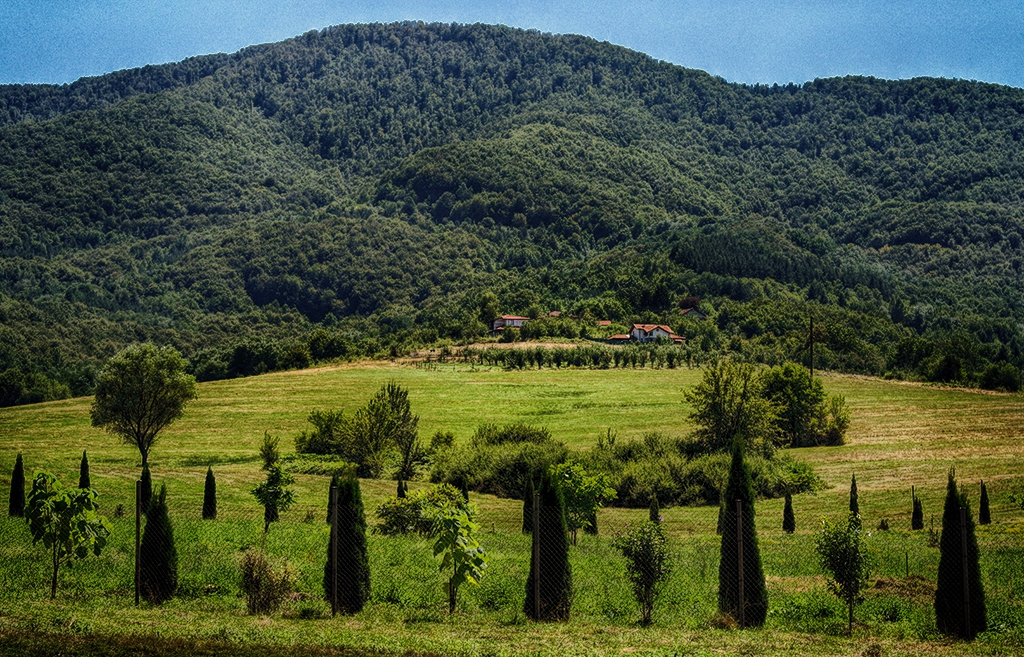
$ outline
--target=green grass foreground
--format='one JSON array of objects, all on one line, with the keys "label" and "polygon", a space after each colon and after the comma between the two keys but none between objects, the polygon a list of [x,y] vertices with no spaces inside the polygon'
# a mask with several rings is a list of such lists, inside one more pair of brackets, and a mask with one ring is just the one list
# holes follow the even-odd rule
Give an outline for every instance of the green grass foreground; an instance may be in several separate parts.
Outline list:
[{"label": "green grass foreground", "polygon": [[[653,626],[639,627],[622,560],[611,545],[611,535],[625,524],[646,519],[647,509],[604,509],[599,516],[600,537],[583,537],[571,551],[575,590],[572,620],[563,624],[532,624],[521,613],[530,541],[519,533],[521,503],[473,494],[480,509],[481,541],[492,560],[480,588],[463,587],[456,616],[447,617],[445,592],[426,539],[369,537],[373,599],[364,613],[331,619],[320,588],[328,534],[325,523],[328,477],[297,475],[297,505],[272,527],[266,549],[273,559],[287,559],[300,573],[297,594],[274,617],[248,617],[239,591],[237,562],[243,548],[259,544],[263,514],[248,492],[261,478],[256,450],[265,429],[281,437],[286,454],[312,408],[358,408],[389,378],[408,388],[423,438],[443,429],[466,441],[479,423],[523,421],[543,425],[576,449],[590,449],[610,427],[623,442],[653,430],[679,436],[691,430],[682,393],[699,379],[699,370],[550,370],[515,372],[447,366],[434,369],[380,364],[301,371],[201,384],[199,401],[157,441],[150,459],[155,483],[166,483],[179,553],[179,597],[158,608],[132,605],[132,519],[112,519],[114,534],[106,551],[62,571],[57,601],[48,600],[46,554],[32,545],[24,521],[0,517],[0,654],[89,654],[448,655],[611,654],[708,655],[1010,655],[1024,652],[1024,514],[1007,499],[1024,488],[1024,407],[1019,396],[984,394],[838,376],[823,378],[829,394],[844,394],[854,414],[846,446],[795,450],[797,457],[811,463],[828,487],[817,494],[795,496],[797,534],[781,532],[782,499],[759,502],[757,521],[770,598],[769,618],[764,630],[722,630],[715,621],[719,539],[715,534],[716,508],[664,508],[676,568],[655,608]],[[935,634],[931,602],[939,550],[928,545],[928,531],[910,532],[910,484],[916,485],[926,518],[940,517],[947,468],[953,465],[969,489],[976,514],[977,480],[985,478],[992,500],[993,525],[978,529],[991,629],[972,644],[955,643]],[[139,453],[89,426],[89,398],[0,410],[0,489],[5,497],[16,452],[23,451],[27,470],[50,468],[65,482],[75,483],[82,449],[89,451],[93,484],[108,518],[119,503],[129,510]],[[885,517],[893,530],[872,533],[867,542],[876,564],[852,639],[845,636],[845,608],[825,590],[812,545],[819,517],[846,511],[849,477],[856,471],[865,526],[871,530]],[[205,522],[200,519],[206,465],[218,475],[219,519]],[[394,481],[362,481],[370,526],[374,507],[394,491]]]}]

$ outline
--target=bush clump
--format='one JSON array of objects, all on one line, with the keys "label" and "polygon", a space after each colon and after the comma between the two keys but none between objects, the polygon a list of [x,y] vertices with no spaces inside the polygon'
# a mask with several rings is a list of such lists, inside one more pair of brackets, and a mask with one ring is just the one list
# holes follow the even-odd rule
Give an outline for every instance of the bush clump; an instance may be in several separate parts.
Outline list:
[{"label": "bush clump", "polygon": [[291,593],[297,580],[297,576],[293,569],[287,564],[276,568],[271,565],[263,551],[250,549],[243,554],[240,564],[242,590],[245,596],[246,606],[249,614],[269,614],[276,610]]}]

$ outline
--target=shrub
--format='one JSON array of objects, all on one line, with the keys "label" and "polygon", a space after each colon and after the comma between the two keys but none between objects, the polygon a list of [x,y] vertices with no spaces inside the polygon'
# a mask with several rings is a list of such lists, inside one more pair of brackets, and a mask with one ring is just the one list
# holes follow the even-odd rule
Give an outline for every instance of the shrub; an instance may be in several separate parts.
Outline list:
[{"label": "shrub", "polygon": [[214,475],[212,472],[212,466],[208,466],[204,488],[204,497],[202,511],[202,518],[205,520],[211,520],[216,519],[217,513],[216,484]]},{"label": "shrub", "polygon": [[851,483],[849,499],[849,511],[855,514],[859,514],[859,507],[858,494],[855,474],[851,478]]},{"label": "shrub", "polygon": [[522,441],[514,441],[495,443],[472,442],[465,447],[449,450],[436,455],[432,466],[431,481],[461,485],[464,481],[469,488],[478,492],[514,499],[520,496],[530,477],[536,477],[553,465],[564,462],[568,455],[568,449],[561,443],[549,440],[541,443]]},{"label": "shrub", "polygon": [[172,526],[168,513],[165,485],[161,485],[160,492],[152,498],[146,515],[147,519],[141,540],[140,579],[139,586],[141,594],[153,604],[159,604],[173,597],[178,585],[178,561]]},{"label": "shrub", "polygon": [[979,509],[979,517],[978,524],[986,525],[991,523],[991,517],[989,505],[989,499],[986,486],[983,480],[981,482]]},{"label": "shrub", "polygon": [[[744,460],[744,446],[742,440],[737,439],[734,443],[728,480],[725,491],[724,500],[719,572],[718,606],[721,613],[730,615],[744,627],[763,626],[767,614],[768,599],[759,551],[755,522],[754,503],[754,494],[749,471]],[[738,543],[741,539],[743,546],[744,599],[742,621],[740,612]],[[741,501],[742,515],[742,535],[738,536],[736,500]]]},{"label": "shrub", "polygon": [[920,530],[924,529],[923,516],[923,511],[920,499],[916,497],[916,492],[914,487],[912,485],[912,513],[911,526],[912,530]]},{"label": "shrub", "polygon": [[250,549],[243,554],[240,562],[241,580],[241,588],[245,596],[247,610],[249,614],[267,614],[275,611],[293,590],[297,577],[293,570],[286,564],[278,568],[272,567],[263,551]]},{"label": "shrub", "polygon": [[9,499],[9,508],[8,512],[10,517],[24,517],[26,504],[24,468],[22,454],[18,452],[11,478],[11,485]]},{"label": "shrub", "polygon": [[[666,580],[671,570],[668,554],[666,537],[661,524],[655,520],[641,524],[627,533],[616,537],[613,544],[627,560],[627,573],[633,588],[633,592],[641,611],[641,624],[650,624],[655,599],[662,583]],[[657,509],[655,501],[651,509]]]},{"label": "shrub", "polygon": [[89,470],[89,464],[86,451],[84,450],[80,464],[80,474],[78,487],[84,489],[91,488],[91,480]]},{"label": "shrub", "polygon": [[661,523],[661,518],[660,509],[657,496],[652,494],[649,509],[649,521],[655,523]]},{"label": "shrub", "polygon": [[[951,468],[948,474],[947,493],[943,511],[937,584],[934,603],[937,629],[944,634],[955,635],[969,641],[987,628],[987,612],[979,565],[979,555],[974,524],[965,494],[959,491],[955,482],[955,471]],[[962,530],[960,512],[961,508],[965,508],[966,534]],[[970,619],[965,617],[965,596],[969,601]],[[965,579],[963,567],[966,560],[967,575]],[[964,579],[968,580],[966,595],[964,589]],[[964,543],[967,549],[966,559],[963,552]]]},{"label": "shrub", "polygon": [[[530,565],[526,586],[526,594],[523,610],[525,615],[534,620],[564,621],[568,619],[571,607],[572,593],[572,580],[568,554],[568,542],[564,503],[560,489],[553,482],[546,472],[542,475],[539,490],[539,529],[533,536]],[[540,575],[538,588],[535,577],[538,569]],[[535,563],[538,550],[540,555],[540,564]],[[539,602],[536,594],[539,587]]]},{"label": "shrub", "polygon": [[148,513],[149,508],[153,494],[153,486],[150,471],[148,465],[144,463],[140,479],[141,481],[141,490],[140,511],[144,514]]},{"label": "shrub", "polygon": [[831,522],[823,519],[821,529],[816,538],[816,549],[821,567],[828,575],[827,583],[830,591],[848,606],[848,631],[852,636],[852,629],[855,604],[859,599],[868,577],[868,560],[863,544],[860,516],[852,510],[844,522]]},{"label": "shrub", "polygon": [[785,504],[783,514],[782,530],[786,533],[791,534],[795,532],[795,518],[792,503],[792,498],[791,494],[787,492],[785,496]]},{"label": "shrub", "polygon": [[386,535],[399,535],[415,532],[424,536],[431,535],[433,527],[433,513],[437,508],[450,507],[470,510],[460,491],[449,484],[438,484],[426,490],[415,491],[403,498],[393,497],[388,498],[377,508],[375,513],[379,522],[373,531]]},{"label": "shrub", "polygon": [[335,613],[354,614],[362,610],[370,595],[370,574],[366,541],[366,524],[358,478],[348,477],[337,483],[337,526],[332,528],[328,545],[328,555],[324,570],[324,590],[326,599],[333,602],[333,590],[335,575],[332,559],[337,542],[337,606],[331,610]]}]

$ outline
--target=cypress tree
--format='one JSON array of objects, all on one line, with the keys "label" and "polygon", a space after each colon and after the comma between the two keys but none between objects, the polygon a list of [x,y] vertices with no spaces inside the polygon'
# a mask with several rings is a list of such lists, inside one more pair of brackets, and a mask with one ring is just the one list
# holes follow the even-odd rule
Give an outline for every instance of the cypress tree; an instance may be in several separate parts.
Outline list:
[{"label": "cypress tree", "polygon": [[787,491],[785,495],[785,504],[783,514],[782,528],[785,533],[791,534],[795,532],[795,518],[792,503],[792,495]]},{"label": "cypress tree", "polygon": [[[730,471],[724,497],[721,555],[719,571],[719,612],[731,615],[738,623],[740,619],[739,608],[739,580],[738,541],[742,539],[743,547],[744,603],[744,627],[760,626],[764,624],[768,607],[768,596],[760,557],[755,523],[754,496],[749,469],[744,460],[743,440],[738,439],[734,442]],[[736,500],[742,502],[742,537],[738,536]]]},{"label": "cypress tree", "polygon": [[660,515],[660,509],[657,496],[652,494],[649,507],[649,522],[659,523],[661,522]]},{"label": "cypress tree", "polygon": [[913,505],[912,518],[912,530],[920,530],[924,529],[923,518],[923,511],[920,499],[916,497],[916,490],[912,485],[912,501]]},{"label": "cypress tree", "polygon": [[149,472],[148,464],[144,464],[141,476],[141,480],[142,484],[141,489],[141,512],[147,515],[153,493],[153,489],[150,471]]},{"label": "cypress tree", "polygon": [[[958,490],[955,481],[955,471],[951,468],[949,472],[946,498],[943,512],[937,585],[934,603],[937,627],[940,632],[969,640],[987,628],[987,614],[979,567],[979,556],[974,524],[965,494]],[[965,618],[963,534],[961,530],[960,507],[966,508],[967,575],[970,619]]]},{"label": "cypress tree", "polygon": [[11,478],[11,486],[9,500],[9,516],[14,517],[24,517],[24,513],[26,502],[24,468],[22,455],[19,451],[17,455],[15,464]]},{"label": "cypress tree", "polygon": [[407,494],[407,489],[404,481],[400,476],[397,483],[396,498],[405,498]]},{"label": "cypress tree", "polygon": [[719,504],[716,531],[717,535],[722,535],[723,530],[724,514],[724,490],[720,494],[720,500]]},{"label": "cypress tree", "polygon": [[208,466],[208,470],[206,476],[204,490],[204,497],[202,511],[202,518],[205,520],[211,520],[216,519],[217,513],[216,484],[214,475],[212,472],[212,466]]},{"label": "cypress tree", "polygon": [[533,537],[534,546],[539,540],[540,564],[540,615],[536,613],[534,548],[532,550],[523,611],[526,616],[536,621],[568,621],[571,606],[572,582],[568,553],[569,549],[564,499],[561,491],[550,479],[546,471],[540,481],[539,494],[540,506],[539,531]]},{"label": "cypress tree", "polygon": [[534,525],[533,508],[533,504],[535,489],[532,478],[530,478],[528,485],[525,489],[524,493],[522,523],[522,533],[527,534],[532,534]]},{"label": "cypress tree", "polygon": [[[332,524],[333,510],[333,503],[330,496],[330,487],[329,489],[327,509],[327,514],[326,521],[328,525]],[[339,478],[337,474],[333,474],[330,486],[333,487],[339,487]]]},{"label": "cypress tree", "polygon": [[323,581],[326,600],[331,601],[333,577],[332,558],[335,540],[337,543],[337,605],[336,613],[355,614],[362,610],[370,595],[370,573],[367,555],[366,524],[358,478],[349,476],[339,482],[337,491],[338,519],[337,526],[331,529]]},{"label": "cypress tree", "polygon": [[172,527],[166,501],[166,487],[161,485],[160,492],[151,498],[147,514],[147,519],[141,540],[140,579],[140,592],[151,604],[159,604],[174,596],[178,582],[177,556]]},{"label": "cypress tree", "polygon": [[83,453],[80,465],[80,477],[78,487],[82,489],[91,488],[91,481],[89,471],[89,464],[86,451],[83,451]]},{"label": "cypress tree", "polygon": [[991,519],[989,505],[989,500],[986,485],[982,479],[981,484],[978,524],[985,525],[991,524]]},{"label": "cypress tree", "polygon": [[859,508],[857,487],[855,475],[854,473],[851,481],[849,511],[853,513],[859,515]]}]

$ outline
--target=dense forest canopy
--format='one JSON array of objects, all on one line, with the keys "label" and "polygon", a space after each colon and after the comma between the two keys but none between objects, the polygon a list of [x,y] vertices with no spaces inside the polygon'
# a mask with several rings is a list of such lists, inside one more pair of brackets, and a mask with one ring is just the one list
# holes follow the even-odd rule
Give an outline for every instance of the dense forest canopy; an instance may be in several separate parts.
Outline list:
[{"label": "dense forest canopy", "polygon": [[[581,319],[668,322],[704,353],[738,352],[765,362],[805,358],[808,317],[817,318],[824,368],[1013,389],[1019,384],[1024,345],[1024,287],[1022,283],[1024,90],[974,82],[937,79],[890,81],[853,77],[782,86],[740,86],[606,43],[495,26],[402,24],[337,26],[279,43],[79,80],[71,85],[0,85],[0,405],[88,393],[97,364],[127,343],[148,340],[181,348],[201,377],[236,376],[333,357],[400,354],[414,346],[482,336],[487,312],[542,313],[558,308]],[[710,319],[699,326],[679,319],[679,303],[697,298]]]}]

